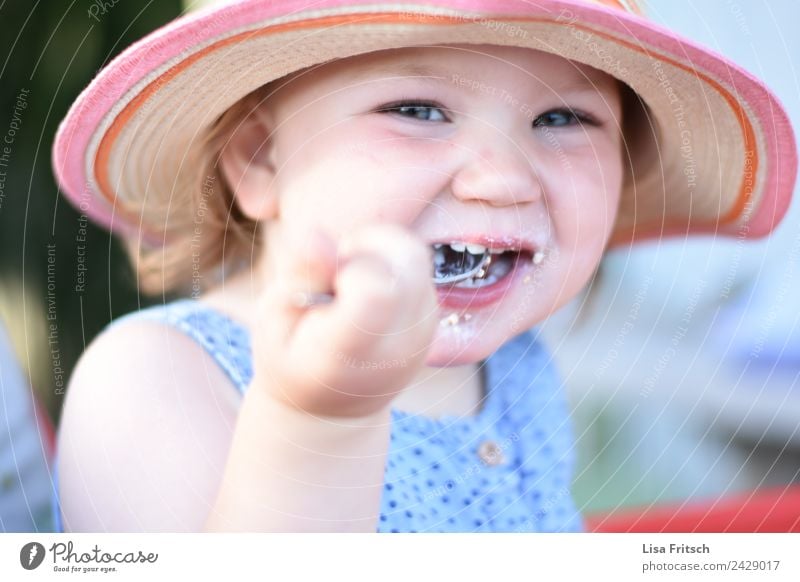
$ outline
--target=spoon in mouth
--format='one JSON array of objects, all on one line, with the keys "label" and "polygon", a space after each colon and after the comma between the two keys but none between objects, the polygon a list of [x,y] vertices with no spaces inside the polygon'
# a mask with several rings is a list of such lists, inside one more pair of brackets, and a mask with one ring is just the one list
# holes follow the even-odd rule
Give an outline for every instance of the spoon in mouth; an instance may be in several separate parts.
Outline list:
[{"label": "spoon in mouth", "polygon": [[442,285],[456,283],[470,278],[479,274],[482,270],[486,269],[491,262],[491,253],[486,251],[478,264],[473,268],[459,274],[446,275],[440,276],[434,275],[433,279],[434,285]]},{"label": "spoon in mouth", "polygon": [[[299,309],[306,309],[318,305],[331,303],[334,299],[334,294],[325,292],[315,292],[295,291],[291,296],[289,300],[292,305]],[[438,276],[434,275],[433,279],[434,285],[444,285],[456,283],[470,278],[479,274],[482,270],[486,269],[492,260],[491,253],[487,251],[483,255],[479,263],[474,267],[462,273],[449,275]]]}]

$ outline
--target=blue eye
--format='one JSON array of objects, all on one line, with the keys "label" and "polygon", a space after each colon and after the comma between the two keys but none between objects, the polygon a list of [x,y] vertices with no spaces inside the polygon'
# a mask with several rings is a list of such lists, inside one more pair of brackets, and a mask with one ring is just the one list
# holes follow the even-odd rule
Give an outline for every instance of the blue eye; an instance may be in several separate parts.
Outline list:
[{"label": "blue eye", "polygon": [[584,125],[598,125],[592,117],[568,108],[561,108],[548,111],[536,118],[533,122],[533,127],[564,127]]},{"label": "blue eye", "polygon": [[[443,113],[442,108],[435,103],[425,102],[404,101],[394,104],[383,106],[377,110],[381,113],[395,113],[405,117],[409,117],[423,121],[447,121],[447,117]],[[438,112],[438,115],[434,114],[430,115],[434,112]]]}]

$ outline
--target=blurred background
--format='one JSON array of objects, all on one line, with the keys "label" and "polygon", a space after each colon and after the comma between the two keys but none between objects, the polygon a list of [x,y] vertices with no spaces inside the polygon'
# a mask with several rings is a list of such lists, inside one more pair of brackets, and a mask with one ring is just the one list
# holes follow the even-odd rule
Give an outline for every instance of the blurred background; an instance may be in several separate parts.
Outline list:
[{"label": "blurred background", "polygon": [[[630,505],[672,504],[688,499],[711,500],[759,489],[778,488],[800,480],[800,326],[800,274],[797,269],[800,252],[800,202],[796,188],[794,201],[783,223],[769,239],[758,241],[709,238],[645,244],[609,253],[587,300],[580,298],[542,328],[565,377],[575,414],[579,463],[574,488],[577,503],[588,512],[609,513]],[[700,1],[648,0],[644,3],[650,18],[721,53],[765,81],[784,103],[796,132],[800,125],[800,82],[796,63],[800,60],[800,40],[794,28],[800,17],[800,5],[794,0],[704,0]]]},{"label": "blurred background", "polygon": [[[796,385],[800,362],[800,283],[796,268],[800,246],[800,211],[796,200],[783,224],[770,240],[756,241],[699,239],[643,245],[613,252],[607,258],[586,303],[581,298],[541,327],[562,371],[573,404],[579,464],[574,485],[576,500],[584,512],[612,512],[621,508],[722,496],[800,481],[800,388]],[[149,303],[136,293],[134,277],[119,243],[107,234],[80,220],[80,215],[60,197],[52,176],[50,150],[53,136],[68,107],[99,69],[125,47],[182,12],[180,0],[27,3],[16,0],[0,3],[0,134],[12,138],[7,164],[0,168],[0,405],[0,531],[49,530],[49,419],[56,425],[70,373],[83,349],[110,320]],[[800,55],[800,40],[794,30],[800,14],[796,0],[704,0],[700,2],[647,0],[649,16],[725,54],[766,81],[783,101],[796,127],[800,127],[800,83],[795,65]]]},{"label": "blurred background", "polygon": [[[44,461],[49,447],[47,419],[58,420],[69,375],[83,349],[110,320],[142,306],[147,299],[137,295],[133,273],[118,241],[80,219],[80,214],[60,196],[53,177],[50,152],[54,133],[72,102],[102,66],[130,44],[181,13],[180,0],[92,2],[25,2],[14,0],[0,3],[0,137],[9,148],[7,165],[0,167],[0,329],[0,389],[0,531],[51,530],[49,507],[50,473]],[[31,390],[40,406],[31,403]]]}]

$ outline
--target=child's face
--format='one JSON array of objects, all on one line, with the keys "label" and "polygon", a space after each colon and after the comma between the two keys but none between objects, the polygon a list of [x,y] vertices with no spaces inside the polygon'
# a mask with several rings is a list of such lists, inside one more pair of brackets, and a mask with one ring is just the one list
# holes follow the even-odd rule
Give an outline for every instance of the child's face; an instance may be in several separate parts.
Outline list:
[{"label": "child's face", "polygon": [[[444,298],[440,289],[440,313],[430,315],[443,321],[457,313],[458,325],[441,324],[427,364],[470,363],[487,357],[506,340],[545,319],[582,289],[597,267],[613,225],[623,180],[620,95],[616,80],[604,73],[534,50],[508,47],[460,45],[393,50],[336,61],[294,78],[264,104],[264,114],[275,129],[267,158],[276,171],[256,194],[265,201],[249,212],[261,220],[280,220],[284,228],[304,230],[315,224],[336,240],[361,225],[378,222],[397,223],[410,229],[428,244],[465,240],[508,248],[521,245],[529,252],[511,256],[517,271],[493,285],[502,289],[493,299],[485,289],[465,306]],[[538,264],[531,260],[537,250],[542,255]]]}]

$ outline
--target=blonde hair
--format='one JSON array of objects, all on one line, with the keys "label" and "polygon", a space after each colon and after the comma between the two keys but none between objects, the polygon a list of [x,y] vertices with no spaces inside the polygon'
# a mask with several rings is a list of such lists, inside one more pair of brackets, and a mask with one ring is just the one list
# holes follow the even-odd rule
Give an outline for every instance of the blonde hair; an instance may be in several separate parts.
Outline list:
[{"label": "blonde hair", "polygon": [[147,216],[148,224],[163,224],[163,244],[158,246],[146,245],[135,239],[126,241],[127,250],[137,273],[139,290],[148,295],[175,293],[196,296],[211,285],[240,270],[258,259],[261,249],[258,222],[246,217],[238,207],[233,189],[228,183],[219,166],[219,159],[231,136],[264,100],[272,87],[271,83],[255,90],[238,101],[221,115],[206,134],[195,143],[176,179],[174,195],[167,197],[167,206],[153,206],[141,211]]}]

